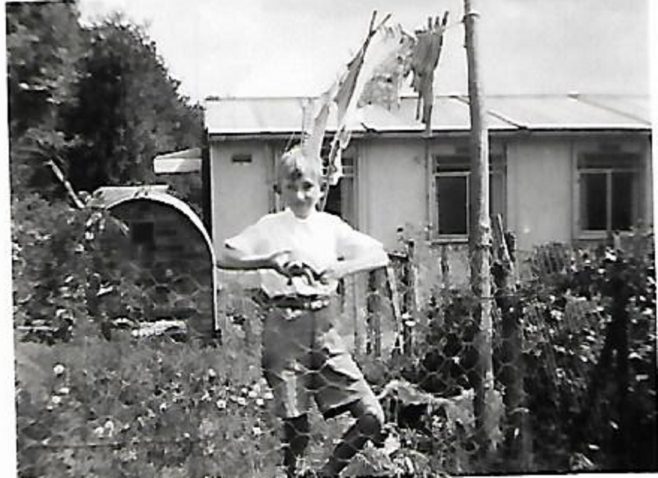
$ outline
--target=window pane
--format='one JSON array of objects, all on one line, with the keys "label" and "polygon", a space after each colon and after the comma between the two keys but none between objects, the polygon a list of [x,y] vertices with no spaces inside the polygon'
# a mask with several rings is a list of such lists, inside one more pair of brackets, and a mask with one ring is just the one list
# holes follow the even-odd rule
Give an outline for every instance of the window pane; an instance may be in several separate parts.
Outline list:
[{"label": "window pane", "polygon": [[154,222],[133,222],[130,227],[131,240],[133,244],[138,245],[142,245],[148,248],[154,248],[155,244],[154,237]]},{"label": "window pane", "polygon": [[344,220],[354,227],[356,227],[356,204],[354,190],[354,178],[345,176],[340,181],[339,185],[341,192],[341,210],[340,215]]},{"label": "window pane", "polygon": [[328,195],[325,207],[325,211],[336,215],[341,216],[342,205],[341,184],[344,180],[342,177],[338,185],[328,187]]},{"label": "window pane", "polygon": [[467,194],[467,180],[466,176],[454,176],[450,177],[437,177],[437,190],[439,218],[439,234],[467,234],[467,207],[468,203]]},{"label": "window pane", "polygon": [[634,196],[633,191],[633,173],[628,173],[614,172],[612,175],[612,226],[613,230],[629,230],[633,222],[633,200]]},{"label": "window pane", "polygon": [[354,227],[356,227],[356,208],[354,190],[354,179],[351,177],[343,176],[339,181],[338,185],[330,187],[325,208],[325,211],[337,215]]},{"label": "window pane", "polygon": [[490,213],[492,217],[500,213],[504,219],[505,214],[504,175],[500,173],[492,173],[490,176],[489,195],[490,203]]},{"label": "window pane", "polygon": [[606,230],[607,217],[606,208],[607,201],[606,198],[607,187],[606,178],[606,173],[583,173],[581,176],[580,194],[581,216],[582,226],[584,230],[598,231],[599,230]]},{"label": "window pane", "polygon": [[470,168],[470,160],[468,156],[461,156],[441,156],[435,157],[435,170],[438,172],[468,172]]},{"label": "window pane", "polygon": [[628,153],[589,153],[581,155],[578,159],[578,168],[603,168],[628,169],[637,168],[639,161],[639,155]]}]

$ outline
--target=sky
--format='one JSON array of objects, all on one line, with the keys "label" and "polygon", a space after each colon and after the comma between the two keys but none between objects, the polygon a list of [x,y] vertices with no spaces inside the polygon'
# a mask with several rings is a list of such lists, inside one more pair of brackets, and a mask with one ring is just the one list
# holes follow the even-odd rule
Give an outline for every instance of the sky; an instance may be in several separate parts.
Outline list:
[{"label": "sky", "polygon": [[[330,0],[80,0],[80,9],[83,22],[92,22],[113,11],[121,11],[133,22],[144,25],[173,77],[181,81],[181,92],[197,101],[209,96],[273,96],[318,95],[328,87],[359,47],[365,36],[372,11],[377,10],[380,18],[391,12],[389,24],[400,23],[409,33],[425,24],[427,17],[450,13],[449,27],[435,82],[436,93],[465,93],[467,82],[463,27],[460,22],[463,12],[463,0]],[[648,0],[480,0],[473,3],[479,8],[482,73],[485,91],[490,94],[513,93],[647,93],[649,88]]]}]

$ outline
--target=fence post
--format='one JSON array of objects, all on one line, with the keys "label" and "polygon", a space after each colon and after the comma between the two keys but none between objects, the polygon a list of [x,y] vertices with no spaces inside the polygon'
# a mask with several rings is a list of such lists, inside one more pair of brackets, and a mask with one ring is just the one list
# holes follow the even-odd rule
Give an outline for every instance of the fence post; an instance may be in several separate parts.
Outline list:
[{"label": "fence post", "polygon": [[514,244],[514,237],[504,233],[501,216],[496,214],[493,225],[493,232],[497,258],[492,268],[493,275],[496,286],[495,299],[502,316],[502,351],[500,376],[505,392],[503,397],[508,426],[505,431],[505,453],[511,466],[506,469],[511,472],[528,471],[530,458],[526,409],[524,402],[524,366],[522,352],[521,302],[515,287]]},{"label": "fence post", "polygon": [[612,330],[615,335],[613,341],[616,345],[616,373],[619,422],[619,428],[616,438],[615,449],[619,451],[619,469],[628,469],[629,464],[630,436],[628,413],[629,364],[628,357],[629,353],[628,334],[628,314],[627,307],[629,299],[629,290],[627,282],[624,278],[622,270],[623,264],[618,262],[613,265],[614,274],[611,282],[612,304],[612,320],[617,326]]},{"label": "fence post", "polygon": [[405,265],[405,289],[404,293],[406,318],[403,322],[403,329],[404,345],[403,349],[407,355],[413,353],[413,325],[409,323],[409,317],[414,324],[417,319],[416,314],[415,272],[414,268],[415,244],[413,240],[407,241],[407,261]]},{"label": "fence post", "polygon": [[385,313],[382,294],[385,289],[386,279],[386,269],[383,268],[374,270],[369,273],[369,292],[367,301],[368,311],[368,339],[366,349],[367,353],[371,353],[376,357],[381,357],[381,336],[382,332],[381,328],[382,316]]}]

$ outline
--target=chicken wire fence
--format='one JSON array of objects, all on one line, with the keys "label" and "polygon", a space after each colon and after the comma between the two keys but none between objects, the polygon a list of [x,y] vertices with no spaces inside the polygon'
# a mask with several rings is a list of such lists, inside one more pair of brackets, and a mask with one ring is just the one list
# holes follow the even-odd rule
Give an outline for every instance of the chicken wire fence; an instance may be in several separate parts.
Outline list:
[{"label": "chicken wire fence", "polygon": [[[458,474],[530,471],[567,471],[632,467],[642,449],[633,445],[633,438],[644,437],[655,446],[651,424],[655,425],[655,317],[653,303],[653,269],[631,259],[653,257],[648,242],[623,246],[634,251],[624,256],[619,247],[587,251],[555,244],[527,252],[509,249],[511,262],[505,264],[492,247],[492,297],[474,297],[468,287],[469,254],[466,245],[432,247],[409,241],[401,251],[392,254],[390,267],[342,279],[336,305],[336,329],[385,411],[385,426],[380,436],[351,462],[342,476],[434,476],[438,473]],[[211,310],[212,284],[198,269],[147,267],[142,261],[124,260],[108,273],[89,273],[86,303],[90,318],[87,332],[78,327],[70,350],[48,352],[57,365],[47,379],[50,393],[44,408],[35,396],[17,394],[19,463],[23,476],[248,476],[281,476],[281,421],[275,414],[276,399],[262,372],[262,343],[265,309],[249,290],[225,283],[219,294],[215,320]],[[354,420],[347,413],[324,421],[316,408],[310,409],[309,446],[300,469],[319,467]],[[477,312],[485,300],[491,307],[491,328],[482,328]],[[291,347],[293,336],[280,337],[280,348]],[[308,374],[318,374],[319,368],[308,361]],[[333,387],[326,375],[318,389]],[[89,340],[95,329],[100,331],[101,340]]]}]

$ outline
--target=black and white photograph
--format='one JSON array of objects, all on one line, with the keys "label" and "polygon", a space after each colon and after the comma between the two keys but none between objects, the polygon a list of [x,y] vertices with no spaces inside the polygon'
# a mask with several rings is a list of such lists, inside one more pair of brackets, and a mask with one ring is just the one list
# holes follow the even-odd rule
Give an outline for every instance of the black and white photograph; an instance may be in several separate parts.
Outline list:
[{"label": "black and white photograph", "polygon": [[0,353],[3,386],[4,477],[259,478],[417,477],[658,473],[656,296],[652,98],[655,8],[650,0],[132,0],[4,1],[6,87],[3,98],[4,213],[5,326]]}]

